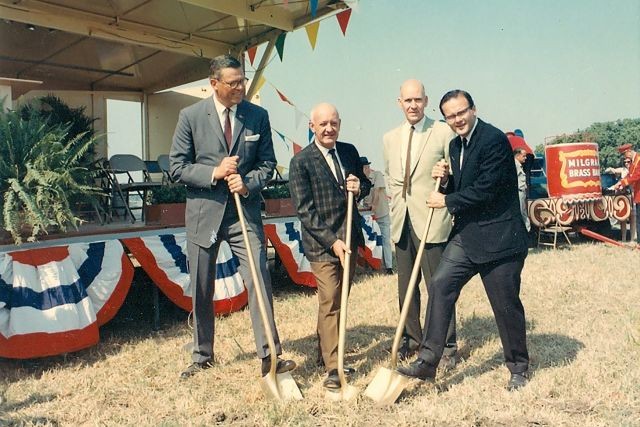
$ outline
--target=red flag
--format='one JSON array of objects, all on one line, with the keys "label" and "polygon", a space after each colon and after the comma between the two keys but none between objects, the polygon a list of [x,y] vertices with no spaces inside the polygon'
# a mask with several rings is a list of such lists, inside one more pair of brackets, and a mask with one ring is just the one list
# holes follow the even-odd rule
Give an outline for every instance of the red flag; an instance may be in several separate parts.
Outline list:
[{"label": "red flag", "polygon": [[282,101],[286,102],[291,105],[294,106],[294,104],[283,94],[278,90],[276,88],[276,91]]},{"label": "red flag", "polygon": [[352,10],[349,8],[337,14],[336,17],[344,36],[345,34],[346,36],[346,31],[351,14]]},{"label": "red flag", "polygon": [[251,65],[253,65],[254,61],[257,51],[257,46],[252,46],[254,47],[250,47],[247,51]]},{"label": "red flag", "polygon": [[301,151],[302,147],[294,142],[292,142],[294,155]]}]

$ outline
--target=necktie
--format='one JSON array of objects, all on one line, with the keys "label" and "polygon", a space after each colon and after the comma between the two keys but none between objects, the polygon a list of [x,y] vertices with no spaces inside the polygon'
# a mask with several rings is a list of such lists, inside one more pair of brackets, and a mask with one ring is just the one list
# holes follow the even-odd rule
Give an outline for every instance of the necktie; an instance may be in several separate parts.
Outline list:
[{"label": "necktie", "polygon": [[336,150],[334,149],[330,149],[329,152],[332,158],[335,171],[335,173],[336,179],[341,189],[345,190],[345,183],[341,168],[337,157]]},{"label": "necktie", "polygon": [[224,111],[225,118],[224,133],[225,138],[229,152],[231,151],[232,141],[231,123],[230,118],[230,109],[226,108]]},{"label": "necktie", "polygon": [[469,143],[468,139],[466,138],[461,138],[462,143],[462,147],[460,155],[460,168],[462,167],[464,152],[468,149]]},{"label": "necktie", "polygon": [[409,136],[407,148],[406,158],[404,172],[403,186],[402,193],[402,197],[406,199],[406,195],[410,188],[410,179],[411,163],[411,159],[412,139],[415,128],[414,126],[411,126]]}]

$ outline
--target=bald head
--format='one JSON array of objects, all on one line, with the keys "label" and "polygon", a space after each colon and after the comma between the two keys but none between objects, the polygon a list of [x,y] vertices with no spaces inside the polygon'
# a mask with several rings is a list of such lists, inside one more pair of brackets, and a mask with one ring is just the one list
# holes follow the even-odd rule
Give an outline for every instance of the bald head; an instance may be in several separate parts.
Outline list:
[{"label": "bald head", "polygon": [[423,84],[419,80],[413,79],[409,79],[402,84],[400,88],[400,95],[398,99],[398,104],[403,111],[408,122],[413,125],[421,121],[424,116],[424,110],[428,102],[428,98],[425,94],[425,90]]},{"label": "bald head", "polygon": [[338,111],[332,104],[326,103],[320,103],[313,108],[310,115],[309,127],[315,135],[315,139],[318,143],[327,148],[333,148],[338,137],[340,128],[340,120]]}]

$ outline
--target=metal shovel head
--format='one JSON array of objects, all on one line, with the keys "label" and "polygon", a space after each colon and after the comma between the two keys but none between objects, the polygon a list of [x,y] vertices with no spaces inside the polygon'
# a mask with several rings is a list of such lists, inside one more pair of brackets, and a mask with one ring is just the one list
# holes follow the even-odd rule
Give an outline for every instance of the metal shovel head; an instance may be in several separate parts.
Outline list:
[{"label": "metal shovel head", "polygon": [[373,400],[380,405],[390,405],[395,402],[406,387],[413,379],[402,375],[396,371],[386,368],[380,368],[376,375],[365,391],[365,395]]},{"label": "metal shovel head", "polygon": [[332,401],[348,401],[356,398],[359,393],[359,391],[357,387],[346,384],[338,390],[334,391],[327,390],[325,394],[325,399]]},{"label": "metal shovel head", "polygon": [[287,401],[294,400],[302,400],[303,397],[297,385],[289,371],[284,373],[276,374],[275,377],[269,374],[261,378],[260,385],[265,395],[269,398],[275,400]]}]

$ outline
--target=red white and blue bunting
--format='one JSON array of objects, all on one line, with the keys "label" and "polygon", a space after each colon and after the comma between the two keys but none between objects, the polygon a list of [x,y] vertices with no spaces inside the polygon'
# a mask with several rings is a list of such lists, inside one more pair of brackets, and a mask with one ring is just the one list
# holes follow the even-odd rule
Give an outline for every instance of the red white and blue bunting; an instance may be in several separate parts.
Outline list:
[{"label": "red white and blue bunting", "polygon": [[[172,302],[187,311],[192,311],[192,290],[187,265],[186,232],[145,237],[127,238],[122,240],[152,280]],[[242,279],[238,270],[239,263],[227,243],[223,241],[220,246],[217,259],[214,300],[214,310],[216,314],[227,314],[238,310],[247,304],[247,293]]]},{"label": "red white and blue bunting", "polygon": [[19,359],[40,357],[75,351],[95,345],[99,340],[98,327],[111,319],[120,308],[129,289],[133,275],[133,267],[119,240],[111,240],[4,253],[0,253],[0,356]]},{"label": "red white and blue bunting", "polygon": [[[269,223],[264,225],[265,234],[273,246],[281,260],[290,278],[297,284],[313,287],[317,285],[308,260],[304,254],[301,235],[301,223],[297,220]],[[370,214],[364,214],[361,224],[365,242],[365,247],[359,249],[359,254],[362,260],[373,268],[378,270],[381,266],[382,254],[382,240],[379,226]]]}]

